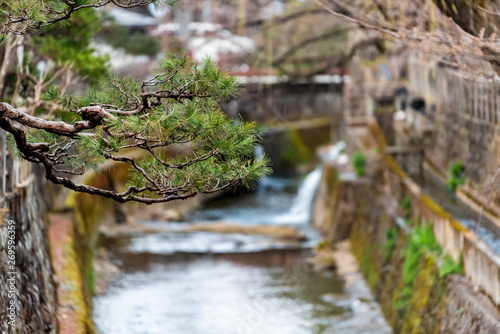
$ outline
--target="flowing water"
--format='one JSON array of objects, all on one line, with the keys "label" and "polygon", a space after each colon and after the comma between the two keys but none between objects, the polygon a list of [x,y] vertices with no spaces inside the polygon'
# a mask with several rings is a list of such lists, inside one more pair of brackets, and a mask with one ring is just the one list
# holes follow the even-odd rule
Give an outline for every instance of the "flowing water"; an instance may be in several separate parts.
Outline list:
[{"label": "flowing water", "polygon": [[[157,233],[101,240],[116,261],[121,264],[124,272],[109,289],[107,294],[94,298],[94,319],[99,331],[105,334],[215,334],[258,333],[272,334],[329,333],[380,333],[345,329],[339,330],[343,322],[353,321],[353,310],[344,293],[342,281],[331,271],[314,271],[305,259],[311,255],[311,248],[319,242],[319,234],[310,227],[311,206],[322,172],[318,169],[305,176],[304,180],[269,178],[264,179],[253,193],[226,196],[190,213],[187,222],[175,223],[145,222],[149,226],[166,226],[174,230],[183,228],[189,224],[197,224],[212,221],[251,226],[258,225],[286,225],[295,227],[307,237],[307,241],[280,240],[264,236],[202,232]],[[359,321],[355,320],[352,326],[359,326]],[[370,317],[360,321],[371,322]]]}]

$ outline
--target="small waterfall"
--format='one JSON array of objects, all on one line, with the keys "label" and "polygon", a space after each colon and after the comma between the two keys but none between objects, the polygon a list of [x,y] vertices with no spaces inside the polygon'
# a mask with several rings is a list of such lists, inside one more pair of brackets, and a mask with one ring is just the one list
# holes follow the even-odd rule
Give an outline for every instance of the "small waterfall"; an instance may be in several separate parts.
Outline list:
[{"label": "small waterfall", "polygon": [[288,212],[274,216],[272,222],[276,224],[306,224],[309,222],[312,211],[313,200],[321,178],[322,170],[319,166],[307,175],[301,184],[294,200]]},{"label": "small waterfall", "polygon": [[[314,198],[321,179],[322,169],[320,164],[316,169],[309,173],[303,181],[288,213],[278,216],[275,222],[285,224],[289,223],[294,224],[303,224],[308,223],[311,217]],[[332,148],[320,157],[322,161],[327,161],[336,160],[342,153],[345,149],[346,145],[344,141],[340,141],[330,147]]]},{"label": "small waterfall", "polygon": [[308,219],[311,213],[312,208],[313,200],[321,178],[322,172],[322,168],[317,168],[308,174],[302,183],[299,189],[296,197],[292,205],[290,212],[291,214],[298,215],[304,217],[304,221]]},{"label": "small waterfall", "polygon": [[[295,197],[287,201],[290,206],[281,213],[276,213],[260,215],[250,218],[253,221],[267,222],[273,224],[306,224],[310,221],[313,205],[314,198],[321,179],[322,171],[321,164],[316,169],[309,173],[304,179],[300,185]],[[261,200],[272,201],[272,192],[283,190],[287,185],[285,179],[266,177],[259,182],[257,189],[257,195]],[[329,161],[339,159],[342,155],[346,145],[342,140],[320,154],[321,161]],[[254,152],[255,159],[262,159],[265,153],[262,145],[256,144]]]}]

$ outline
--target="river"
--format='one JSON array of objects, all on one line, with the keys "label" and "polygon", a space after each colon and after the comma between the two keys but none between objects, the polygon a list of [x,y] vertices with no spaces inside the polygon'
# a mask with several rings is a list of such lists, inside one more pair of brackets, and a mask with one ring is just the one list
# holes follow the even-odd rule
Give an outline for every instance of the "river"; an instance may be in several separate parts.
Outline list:
[{"label": "river", "polygon": [[370,323],[374,320],[356,311],[370,310],[379,307],[374,303],[351,298],[345,291],[343,280],[332,270],[314,270],[307,260],[312,254],[311,250],[320,240],[320,235],[311,228],[310,220],[312,201],[322,172],[318,169],[308,174],[303,180],[293,179],[267,178],[260,183],[256,191],[242,195],[230,194],[190,213],[186,222],[176,223],[144,222],[147,226],[166,226],[173,230],[183,229],[187,225],[211,222],[226,222],[247,226],[265,225],[294,227],[307,237],[306,241],[276,239],[264,236],[229,233],[195,232],[169,232],[103,239],[101,243],[125,272],[109,287],[107,294],[94,298],[94,320],[99,331],[104,334],[207,334],[262,333],[270,334],[313,333],[385,333],[389,331],[366,331],[366,327],[359,324]]}]

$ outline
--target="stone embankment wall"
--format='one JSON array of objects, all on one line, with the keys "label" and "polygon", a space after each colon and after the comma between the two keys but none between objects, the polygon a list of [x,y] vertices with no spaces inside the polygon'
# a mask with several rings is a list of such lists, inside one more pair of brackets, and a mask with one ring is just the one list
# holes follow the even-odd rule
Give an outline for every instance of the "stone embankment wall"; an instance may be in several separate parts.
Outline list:
[{"label": "stone embankment wall", "polygon": [[[77,230],[71,213],[64,214],[66,219],[55,224],[51,212],[54,207],[63,208],[58,202],[58,193],[55,186],[45,182],[42,168],[26,161],[17,159],[7,150],[5,132],[0,131],[0,203],[1,209],[0,256],[0,324],[2,333],[23,333],[30,334],[37,333],[90,334],[95,332],[92,319],[91,296],[85,273],[87,269],[82,251],[86,239],[72,238]],[[9,236],[7,227],[9,219],[15,222],[15,270],[11,269],[7,261]],[[10,284],[5,280],[11,277],[10,272],[15,272],[15,299],[9,296]],[[11,313],[8,307],[15,300],[15,317],[10,317]]]},{"label": "stone embankment wall", "polygon": [[[13,159],[7,155],[5,144],[5,133],[1,133],[0,148],[1,167],[0,172],[1,185],[0,190],[1,221],[0,242],[0,323],[2,333],[57,333],[56,313],[57,307],[56,286],[54,280],[50,259],[47,235],[47,219],[46,215],[48,203],[42,201],[48,197],[39,195],[44,193],[43,185],[33,177],[30,164]],[[7,228],[9,219],[15,223],[15,267],[11,269],[8,257],[10,235]],[[11,304],[14,300],[15,310],[15,318],[8,308]],[[15,298],[10,295],[11,291],[11,283],[14,283]],[[7,282],[13,275],[16,280]]]},{"label": "stone embankment wall", "polygon": [[[481,242],[474,238],[473,234],[456,222],[434,202],[420,191],[397,166],[392,158],[374,153],[376,147],[383,153],[384,145],[382,135],[375,124],[347,132],[355,140],[349,140],[354,149],[373,153],[367,155],[370,165],[377,165],[360,178],[354,178],[352,173],[341,173],[341,167],[333,165],[324,166],[323,173],[313,218],[314,223],[337,240],[349,237],[362,271],[381,305],[387,319],[397,333],[500,333],[500,315],[495,305],[499,271],[496,266],[491,264],[491,254],[485,253]],[[468,279],[453,273],[464,270]],[[487,290],[485,295],[478,290]],[[373,139],[370,146],[369,136]]]}]

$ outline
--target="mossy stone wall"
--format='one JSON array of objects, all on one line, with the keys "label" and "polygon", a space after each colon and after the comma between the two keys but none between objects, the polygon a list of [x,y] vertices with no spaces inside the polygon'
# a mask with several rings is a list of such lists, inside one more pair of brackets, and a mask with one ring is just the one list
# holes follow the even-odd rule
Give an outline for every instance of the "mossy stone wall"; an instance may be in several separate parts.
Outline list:
[{"label": "mossy stone wall", "polygon": [[[56,313],[57,303],[56,288],[51,264],[47,239],[47,222],[46,217],[47,207],[43,200],[43,188],[35,182],[31,183],[8,194],[4,199],[0,215],[3,225],[8,227],[8,220],[13,220],[15,224],[15,269],[10,268],[7,259],[9,249],[7,228],[2,227],[0,231],[0,279],[0,322],[1,332],[9,334],[14,333],[57,333]],[[15,272],[15,298],[10,298],[10,289],[5,280],[12,276],[9,272]],[[7,309],[12,299],[15,301],[16,315],[15,319],[11,319]],[[15,321],[15,327],[8,324],[11,320]]]},{"label": "mossy stone wall", "polygon": [[[348,224],[352,224],[349,237],[353,252],[358,260],[360,268],[373,292],[380,303],[385,316],[393,328],[395,333],[478,333],[477,328],[485,329],[484,333],[495,333],[500,323],[498,311],[486,297],[474,289],[464,277],[443,272],[443,262],[445,255],[435,240],[430,226],[422,225],[416,219],[405,223],[400,220],[396,221],[390,196],[375,181],[362,183],[351,180],[343,181],[341,176],[329,177],[323,175],[322,183],[329,182],[330,194],[335,194],[328,201],[332,212],[341,206],[338,201],[354,200],[356,208],[353,217],[348,217]],[[414,230],[427,229],[432,235],[433,245],[420,252],[415,261],[415,245]],[[330,228],[345,223],[342,216],[331,212],[336,221],[330,223]],[[353,193],[348,198],[344,195],[346,189]],[[331,174],[335,168],[331,167],[323,170]],[[409,267],[407,261],[413,261]],[[461,281],[461,286],[455,283]]]},{"label": "mossy stone wall", "polygon": [[436,263],[436,257],[431,253],[424,254],[418,263],[418,274],[410,284],[405,279],[407,275],[404,264],[407,259],[408,235],[404,230],[399,230],[396,237],[396,244],[389,255],[383,239],[374,243],[370,233],[359,232],[352,235],[351,240],[353,250],[360,263],[360,267],[377,298],[380,302],[386,318],[393,328],[395,333],[439,333],[442,311],[446,295],[446,278],[440,277],[438,267]]}]

